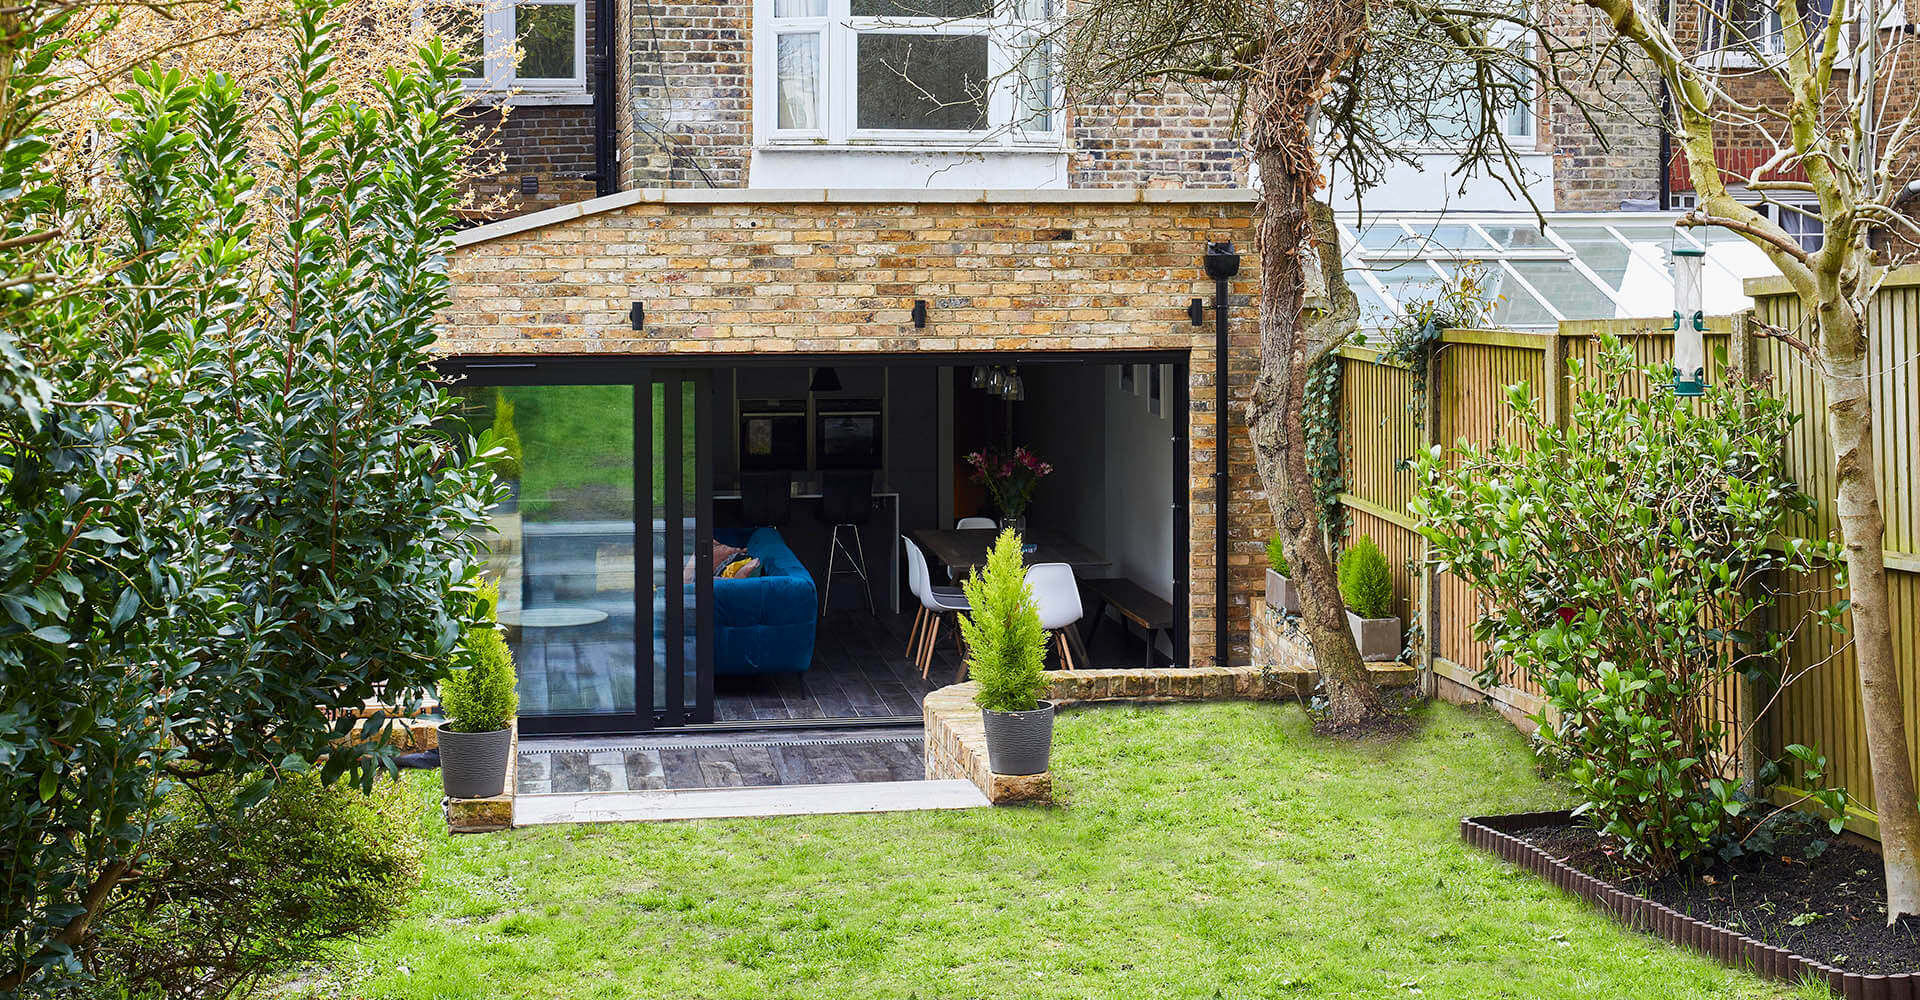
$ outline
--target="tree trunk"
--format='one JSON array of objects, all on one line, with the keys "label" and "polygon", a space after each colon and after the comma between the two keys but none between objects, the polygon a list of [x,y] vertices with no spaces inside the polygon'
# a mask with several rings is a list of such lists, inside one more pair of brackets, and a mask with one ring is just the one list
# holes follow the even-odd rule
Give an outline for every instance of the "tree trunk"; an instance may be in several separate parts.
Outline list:
[{"label": "tree trunk", "polygon": [[1827,402],[1827,425],[1836,456],[1836,511],[1846,552],[1852,635],[1888,896],[1887,917],[1890,924],[1903,914],[1920,914],[1920,818],[1904,720],[1904,704],[1895,662],[1884,559],[1884,516],[1879,502],[1866,342],[1858,315],[1845,304],[1848,298],[1835,289],[1819,310],[1819,351]]},{"label": "tree trunk", "polygon": [[[1308,369],[1329,344],[1315,344],[1304,311],[1304,267],[1302,253],[1318,253],[1311,213],[1313,180],[1289,172],[1289,157],[1269,147],[1257,152],[1262,188],[1259,246],[1261,265],[1261,370],[1249,408],[1249,422],[1258,474],[1269,501],[1300,597],[1303,624],[1327,698],[1327,722],[1338,728],[1384,716],[1384,701],[1371,681],[1352,636],[1326,545],[1307,456],[1304,415]],[[1331,267],[1322,267],[1330,299],[1342,276],[1336,252]]]}]

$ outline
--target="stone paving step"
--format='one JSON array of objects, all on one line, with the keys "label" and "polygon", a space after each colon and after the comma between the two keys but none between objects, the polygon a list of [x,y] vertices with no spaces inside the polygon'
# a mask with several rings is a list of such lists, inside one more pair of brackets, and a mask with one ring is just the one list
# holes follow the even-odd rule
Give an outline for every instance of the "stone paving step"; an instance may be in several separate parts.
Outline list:
[{"label": "stone paving step", "polygon": [[969,780],[951,779],[704,789],[662,790],[516,796],[514,807],[514,826],[574,823],[663,821],[692,819],[975,808],[991,805],[985,795]]}]

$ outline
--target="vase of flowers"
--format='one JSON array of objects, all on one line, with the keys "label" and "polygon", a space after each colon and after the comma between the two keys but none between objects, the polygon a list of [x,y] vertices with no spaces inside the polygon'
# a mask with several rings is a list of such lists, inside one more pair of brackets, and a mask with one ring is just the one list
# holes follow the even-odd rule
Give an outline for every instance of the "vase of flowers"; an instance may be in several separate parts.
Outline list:
[{"label": "vase of flowers", "polygon": [[965,459],[975,470],[973,479],[986,487],[992,501],[1001,514],[1003,525],[1024,532],[1025,514],[1039,481],[1052,473],[1053,467],[1024,447],[1016,447],[1009,457],[991,449],[970,453]]}]

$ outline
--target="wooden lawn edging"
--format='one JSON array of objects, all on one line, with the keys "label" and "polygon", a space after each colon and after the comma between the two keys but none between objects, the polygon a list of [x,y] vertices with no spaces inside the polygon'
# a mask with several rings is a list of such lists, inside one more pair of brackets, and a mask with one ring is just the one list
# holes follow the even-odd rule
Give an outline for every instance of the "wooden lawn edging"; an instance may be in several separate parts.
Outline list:
[{"label": "wooden lawn edging", "polygon": [[1508,831],[1573,822],[1570,810],[1467,817],[1461,821],[1461,837],[1466,843],[1530,871],[1561,890],[1584,899],[1614,921],[1769,980],[1791,982],[1810,977],[1824,982],[1844,1000],[1920,1000],[1920,973],[1868,974],[1849,972],[1695,918],[1621,888],[1555,858]]}]

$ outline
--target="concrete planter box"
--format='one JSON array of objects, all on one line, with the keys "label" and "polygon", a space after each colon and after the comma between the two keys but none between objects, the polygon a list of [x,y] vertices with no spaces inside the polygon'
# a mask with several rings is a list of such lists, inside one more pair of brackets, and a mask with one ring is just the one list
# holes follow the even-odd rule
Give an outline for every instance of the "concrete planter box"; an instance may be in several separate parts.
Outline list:
[{"label": "concrete planter box", "polygon": [[1349,610],[1346,614],[1350,629],[1363,661],[1376,662],[1397,660],[1403,648],[1403,631],[1401,619],[1397,616],[1374,619],[1362,619]]},{"label": "concrete planter box", "polygon": [[1266,571],[1265,600],[1268,607],[1286,615],[1298,615],[1300,611],[1298,590],[1289,578],[1270,568]]}]

